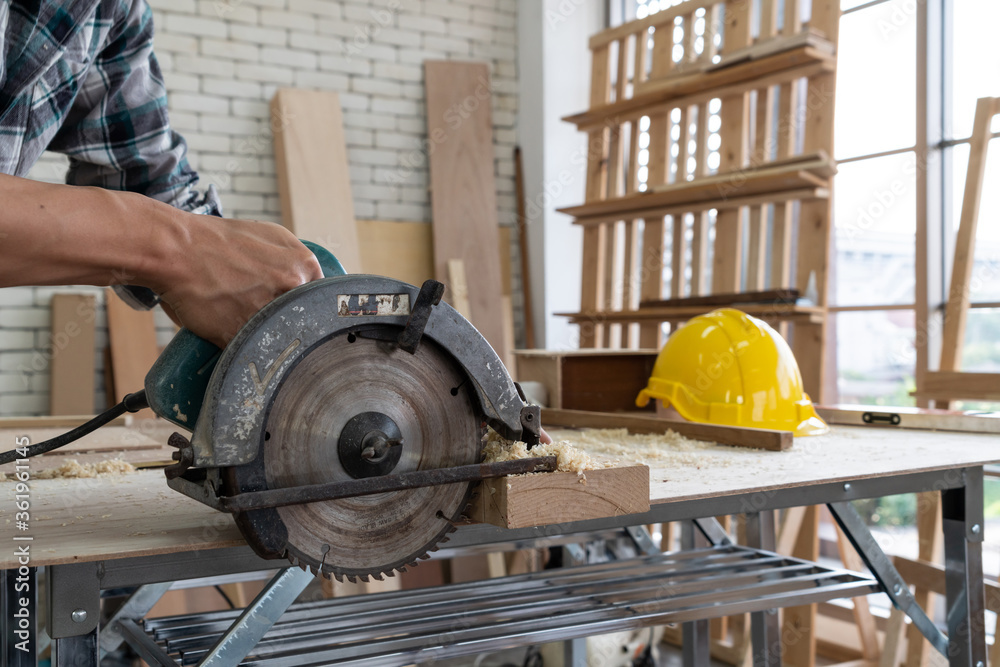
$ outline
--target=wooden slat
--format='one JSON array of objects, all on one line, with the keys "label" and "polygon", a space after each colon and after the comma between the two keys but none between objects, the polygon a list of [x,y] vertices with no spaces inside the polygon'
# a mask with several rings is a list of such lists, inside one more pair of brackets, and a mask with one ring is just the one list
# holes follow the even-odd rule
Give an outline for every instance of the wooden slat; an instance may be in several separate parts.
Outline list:
[{"label": "wooden slat", "polygon": [[975,243],[986,164],[987,147],[990,140],[990,126],[994,111],[995,98],[982,98],[977,100],[961,214],[956,238],[951,278],[942,336],[942,346],[939,368],[943,371],[956,371],[960,368],[970,297],[970,284],[974,262]]},{"label": "wooden slat", "polygon": [[357,272],[360,266],[360,253],[356,232],[341,108],[338,95],[332,92],[282,88],[277,91],[271,101],[276,167],[282,210],[282,224],[299,237],[319,244],[331,251],[341,262],[348,272]]},{"label": "wooden slat", "polygon": [[589,48],[593,50],[625,36],[640,31],[645,32],[650,27],[656,27],[660,25],[672,25],[675,18],[689,12],[699,9],[724,4],[724,0],[688,0],[681,5],[665,8],[643,19],[633,21],[600,31],[589,38]]},{"label": "wooden slat", "polygon": [[647,30],[644,29],[635,33],[633,84],[632,94],[634,95],[641,83],[647,80],[648,74],[646,67],[649,53],[649,36]]},{"label": "wooden slat", "polygon": [[[152,311],[135,311],[116,296],[111,289],[107,289],[105,298],[115,399],[119,402],[127,394],[141,390],[144,386],[145,376],[159,355],[154,320]],[[152,411],[142,410],[136,416],[153,417]]]},{"label": "wooden slat", "polygon": [[[863,659],[873,661],[878,659],[880,652],[879,648],[875,621],[869,606],[867,597],[861,596],[853,599],[853,614],[861,645]],[[864,571],[864,566],[857,552],[847,539],[840,527],[836,526],[838,552],[845,568],[854,571]]]},{"label": "wooden slat", "polygon": [[461,259],[450,259],[447,263],[448,279],[447,283],[449,299],[452,305],[461,315],[467,319],[471,317],[467,277],[465,262]]},{"label": "wooden slat", "polygon": [[507,528],[521,528],[645,512],[650,510],[649,488],[650,480],[649,468],[645,464],[585,471],[582,475],[570,472],[510,476],[485,480],[478,496],[473,502],[469,515],[474,520]]},{"label": "wooden slat", "polygon": [[497,257],[497,230],[498,226],[493,143],[493,124],[490,104],[482,103],[456,127],[448,121],[455,105],[467,104],[485,86],[489,87],[489,68],[487,64],[438,61],[428,61],[424,63],[427,94],[428,136],[443,138],[429,156],[434,236],[435,273],[439,280],[447,280],[447,262],[458,258],[476,270],[467,272],[470,313],[470,320],[496,351],[507,350],[502,313],[497,307],[502,295],[500,266]]},{"label": "wooden slat", "polygon": [[[749,207],[749,215],[747,265],[745,290],[762,290],[766,283],[767,232],[769,207],[765,205]],[[763,164],[770,160],[773,147],[772,125],[774,120],[773,111],[773,86],[756,90],[754,134],[754,148],[750,159],[752,164]],[[762,6],[761,29],[762,36],[773,34],[774,12],[773,0],[766,0]],[[770,20],[772,24],[770,28],[765,28],[768,10],[772,13]]]},{"label": "wooden slat", "polygon": [[[785,608],[783,617],[781,637],[795,637],[795,641],[786,643],[782,652],[782,663],[796,667],[814,667],[816,663],[816,604]],[[819,515],[818,506],[808,506],[806,510],[791,556],[814,562],[819,558],[819,541],[818,537]]]},{"label": "wooden slat", "polygon": [[[943,545],[941,506],[941,493],[937,491],[917,493],[918,559],[927,562],[937,562],[940,558]],[[916,626],[911,624],[908,630],[906,663],[907,667],[928,667],[929,661],[930,645]],[[918,585],[914,587],[913,596],[918,605],[925,610],[931,610],[935,595],[929,588]]]},{"label": "wooden slat", "polygon": [[[583,266],[581,290],[581,307],[585,309],[589,306],[596,312],[599,305],[604,303],[602,277],[604,272],[603,265],[605,254],[602,249],[605,236],[605,226],[593,226],[585,228],[583,238],[582,267]],[[602,329],[592,320],[588,325],[580,327],[580,347],[589,348],[602,346],[603,340]]]},{"label": "wooden slat", "polygon": [[798,290],[778,289],[760,291],[716,294],[660,300],[640,303],[640,307],[660,307],[665,308],[677,306],[723,306],[739,304],[777,303],[788,304],[795,304],[799,296]]},{"label": "wooden slat", "polygon": [[[604,257],[601,267],[603,310],[612,311],[617,309],[616,298],[618,291],[616,287],[616,280],[619,276],[618,263],[618,222],[611,222],[603,225],[604,235],[602,246]],[[604,330],[604,338],[602,347],[614,347],[613,336],[618,325],[605,325]]]},{"label": "wooden slat", "polygon": [[[651,216],[644,219],[642,246],[640,300],[663,298],[663,285],[664,223],[663,216]],[[668,116],[666,110],[650,116],[649,137],[648,185],[653,186],[665,182],[667,174],[668,140]],[[640,326],[639,346],[646,348],[660,348],[661,330],[658,322]]]},{"label": "wooden slat", "polygon": [[620,102],[593,104],[587,111],[562,118],[584,130],[599,126],[609,119],[643,115],[665,104],[679,106],[683,104],[694,105],[717,97],[737,94],[766,85],[779,84],[816,73],[834,70],[834,60],[829,54],[810,47],[804,47],[767,58],[708,72],[685,73],[657,81],[648,80],[634,96]]},{"label": "wooden slat", "polygon": [[1000,401],[1000,373],[983,373],[952,371],[938,371],[925,373],[923,385],[916,393],[917,395],[944,400],[959,398],[972,399],[986,401]]},{"label": "wooden slat", "polygon": [[[648,192],[559,209],[559,211],[580,219],[605,215],[621,217],[639,211],[661,207],[671,207],[681,210],[695,210],[698,205],[709,204],[721,210],[729,210],[729,200],[757,195],[780,195],[792,190],[805,190],[828,187],[828,180],[796,165],[782,167],[754,170],[749,168],[742,174],[721,173],[685,183],[669,184]],[[766,203],[768,199],[761,199],[759,203]]]},{"label": "wooden slat", "polygon": [[732,427],[688,422],[681,422],[649,417],[634,416],[617,413],[592,412],[568,410],[542,409],[542,421],[545,426],[559,426],[575,428],[625,428],[634,433],[663,433],[670,430],[692,439],[734,446],[775,451],[786,450],[792,446],[793,439],[791,432],[762,429]]},{"label": "wooden slat", "polygon": [[52,348],[50,386],[50,415],[73,415],[92,414],[95,409],[95,373],[96,299],[93,294],[54,294],[51,301],[51,344]]},{"label": "wooden slat", "polygon": [[[624,310],[611,312],[601,311],[557,312],[556,315],[568,317],[575,321],[598,319],[608,322],[679,322],[707,312],[711,307],[695,306],[679,306],[681,307],[661,308],[651,307],[628,311]],[[774,303],[768,304],[741,304],[739,308],[748,314],[767,320],[780,320],[787,319],[804,323],[820,323],[825,316],[825,309],[814,306]]]},{"label": "wooden slat", "polygon": [[683,296],[687,261],[687,244],[684,214],[672,216],[672,242],[671,281],[671,294],[674,298]]}]

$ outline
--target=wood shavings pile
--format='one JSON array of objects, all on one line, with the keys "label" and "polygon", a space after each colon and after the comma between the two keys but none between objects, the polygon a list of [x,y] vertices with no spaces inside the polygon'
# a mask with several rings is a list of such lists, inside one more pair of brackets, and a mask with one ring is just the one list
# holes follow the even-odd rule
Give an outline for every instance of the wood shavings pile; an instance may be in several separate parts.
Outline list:
[{"label": "wood shavings pile", "polygon": [[80,464],[76,459],[69,459],[57,468],[40,471],[32,475],[32,479],[55,479],[88,478],[123,475],[135,472],[135,466],[121,459],[113,459],[92,463]]},{"label": "wood shavings pile", "polygon": [[509,461],[527,458],[551,456],[557,456],[557,471],[582,473],[587,470],[612,466],[592,460],[591,456],[577,448],[567,440],[546,444],[539,444],[529,450],[525,442],[519,441],[513,442],[502,437],[492,429],[488,429],[488,433],[484,438],[484,460],[488,463]]},{"label": "wood shavings pile", "polygon": [[710,464],[714,466],[728,466],[733,463],[729,457],[713,455],[720,450],[717,444],[689,439],[672,431],[661,434],[631,434],[625,428],[615,429],[587,429],[565,432],[570,439],[564,441],[591,455],[611,457],[628,464],[644,464],[653,467],[701,467]]}]

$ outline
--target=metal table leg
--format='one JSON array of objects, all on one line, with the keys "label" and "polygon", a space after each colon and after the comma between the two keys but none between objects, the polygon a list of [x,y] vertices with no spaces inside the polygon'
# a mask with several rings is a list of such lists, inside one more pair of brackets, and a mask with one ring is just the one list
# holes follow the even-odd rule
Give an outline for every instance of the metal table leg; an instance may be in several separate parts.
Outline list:
[{"label": "metal table leg", "polygon": [[[685,667],[707,667],[710,663],[710,623],[708,619],[699,620],[682,623],[682,662]],[[694,521],[684,521],[681,527],[681,549],[685,551],[695,549],[695,535],[697,526]]]},{"label": "metal table leg", "polygon": [[985,636],[985,600],[982,561],[982,547],[984,528],[983,472],[981,468],[963,470],[965,487],[942,490],[942,510],[944,541],[948,640],[947,654],[951,667],[983,667],[987,660]]},{"label": "metal table leg", "polygon": [[[776,608],[763,612],[751,612],[751,640],[754,667],[781,667],[781,648],[779,620]],[[775,533],[774,510],[746,514],[746,530],[748,546],[773,552],[775,548]]]},{"label": "metal table leg", "polygon": [[83,635],[72,636],[53,640],[52,647],[52,667],[82,667],[99,664],[98,628],[97,627]]}]

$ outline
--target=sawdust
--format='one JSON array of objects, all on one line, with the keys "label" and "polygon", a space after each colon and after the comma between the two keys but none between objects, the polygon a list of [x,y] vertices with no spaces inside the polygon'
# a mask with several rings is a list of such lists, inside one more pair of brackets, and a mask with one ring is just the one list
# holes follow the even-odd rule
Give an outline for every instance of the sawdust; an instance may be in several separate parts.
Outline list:
[{"label": "sawdust", "polygon": [[557,472],[575,472],[581,476],[585,470],[608,467],[606,463],[596,461],[585,452],[581,451],[565,440],[548,444],[539,444],[529,450],[524,442],[507,440],[491,429],[484,438],[483,454],[485,462],[489,463],[509,461],[534,457],[557,456]]},{"label": "sawdust", "polygon": [[625,428],[615,429],[584,429],[564,432],[568,436],[566,441],[591,456],[611,457],[622,463],[631,464],[643,464],[653,467],[677,467],[730,466],[733,462],[717,444],[687,438],[673,431],[668,431],[662,434],[631,434]]},{"label": "sawdust", "polygon": [[133,465],[122,459],[113,459],[92,463],[80,464],[76,459],[69,459],[57,468],[40,471],[32,475],[32,479],[64,479],[89,478],[126,475],[137,471]]}]

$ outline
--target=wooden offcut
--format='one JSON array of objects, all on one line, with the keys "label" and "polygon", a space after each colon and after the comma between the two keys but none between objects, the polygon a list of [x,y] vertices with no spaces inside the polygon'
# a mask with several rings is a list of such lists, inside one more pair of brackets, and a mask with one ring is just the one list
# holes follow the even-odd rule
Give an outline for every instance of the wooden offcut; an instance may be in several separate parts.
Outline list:
[{"label": "wooden offcut", "polygon": [[282,88],[277,91],[271,101],[271,124],[274,137],[275,158],[282,212],[282,224],[302,239],[314,242],[331,251],[351,274],[359,272],[361,263],[350,184],[349,165],[343,129],[342,113],[338,95],[332,92]]},{"label": "wooden offcut", "polygon": [[58,416],[92,414],[95,408],[95,373],[96,297],[91,294],[54,294],[51,303],[51,343],[52,347],[50,388],[50,414]]},{"label": "wooden offcut", "polygon": [[488,65],[481,63],[426,61],[425,70],[429,141],[433,147],[429,157],[434,238],[435,277],[447,284],[449,260],[461,259],[468,268],[467,279],[471,321],[496,351],[506,350],[502,312],[498,307],[502,297],[501,272],[497,258],[498,222],[493,142],[492,93]]},{"label": "wooden offcut", "polygon": [[470,519],[507,528],[519,528],[622,515],[649,511],[649,469],[645,464],[621,467],[588,470],[580,474],[573,472],[547,473],[511,476],[484,480],[478,498],[473,502]]},{"label": "wooden offcut", "polygon": [[[159,355],[153,311],[135,311],[117,297],[112,290],[108,288],[105,299],[107,315],[111,365],[115,400],[120,401],[128,394],[142,390],[145,385],[145,377]],[[149,410],[138,412],[136,416],[153,417]]]},{"label": "wooden offcut", "polygon": [[633,433],[664,433],[669,430],[691,439],[740,447],[778,451],[789,449],[793,442],[792,432],[772,430],[725,426],[668,420],[659,418],[610,413],[558,409],[542,409],[542,422],[546,427],[555,426],[574,428],[624,428]]}]

